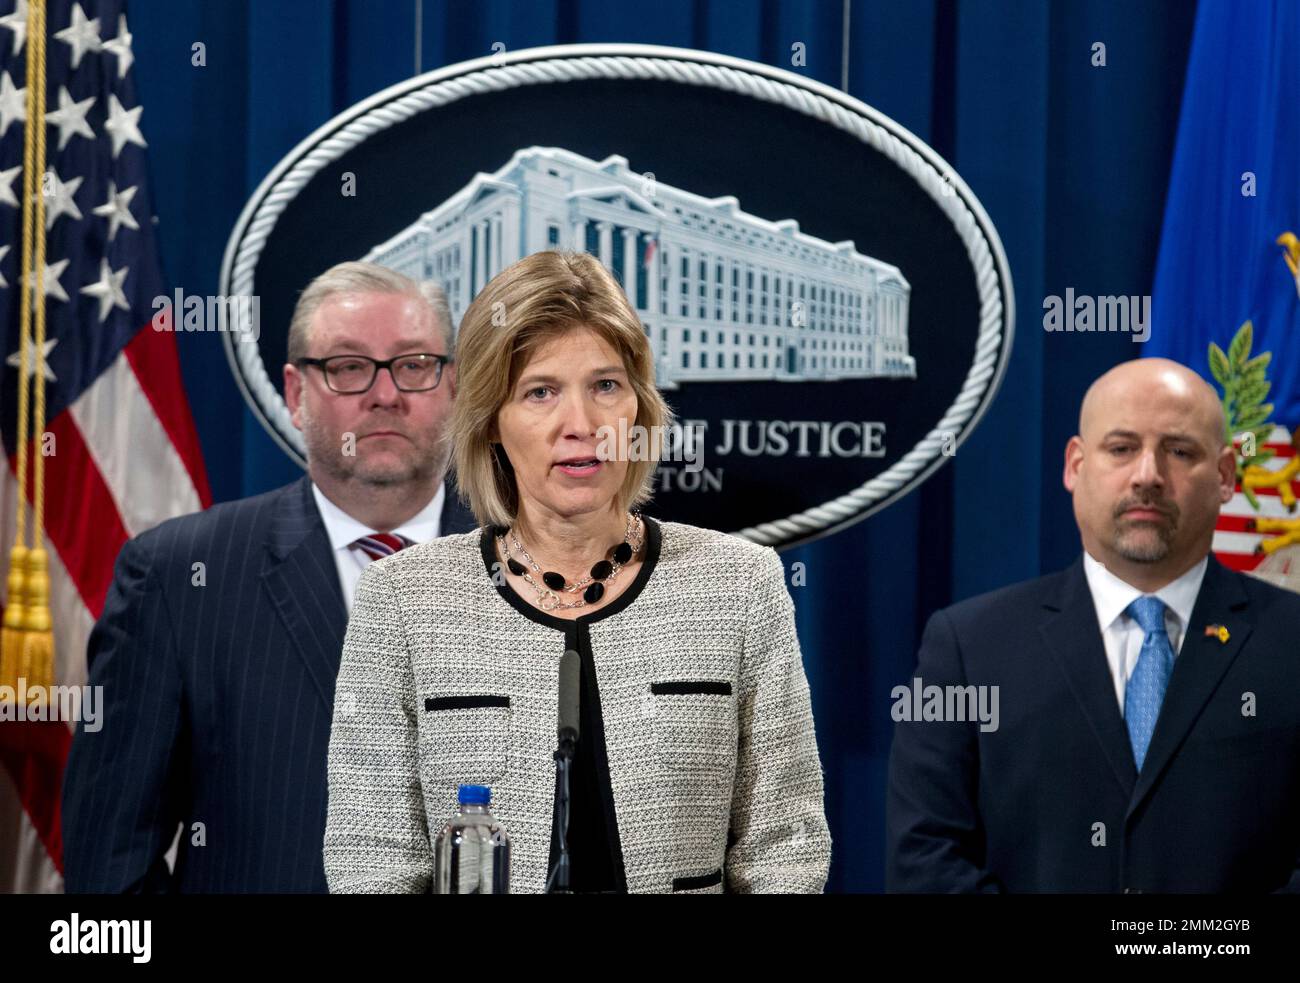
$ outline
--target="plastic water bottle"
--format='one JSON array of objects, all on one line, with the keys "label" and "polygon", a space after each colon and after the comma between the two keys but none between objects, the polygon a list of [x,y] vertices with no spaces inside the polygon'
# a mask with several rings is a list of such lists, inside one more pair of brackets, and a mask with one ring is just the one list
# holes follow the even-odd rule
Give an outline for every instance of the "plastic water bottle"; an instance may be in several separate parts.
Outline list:
[{"label": "plastic water bottle", "polygon": [[489,811],[491,788],[479,785],[459,785],[459,808],[438,834],[435,841],[435,894],[509,894],[509,866],[510,842],[505,832]]}]

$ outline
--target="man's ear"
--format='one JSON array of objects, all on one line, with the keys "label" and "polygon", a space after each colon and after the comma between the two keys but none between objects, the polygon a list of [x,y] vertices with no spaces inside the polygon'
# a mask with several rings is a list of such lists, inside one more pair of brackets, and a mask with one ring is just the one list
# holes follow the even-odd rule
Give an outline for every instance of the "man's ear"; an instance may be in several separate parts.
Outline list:
[{"label": "man's ear", "polygon": [[1078,475],[1083,459],[1083,443],[1080,436],[1074,435],[1066,445],[1064,457],[1063,484],[1066,490],[1073,493],[1078,479]]},{"label": "man's ear", "polygon": [[299,419],[299,412],[303,396],[302,392],[304,381],[303,375],[297,367],[291,364],[285,364],[283,369],[284,391],[285,402],[291,414],[291,418],[294,425],[301,430],[301,425]]},{"label": "man's ear", "polygon": [[453,400],[456,395],[457,378],[456,373],[456,363],[453,361],[446,364],[443,371],[445,379],[450,388],[450,395]]},{"label": "man's ear", "polygon": [[1229,444],[1221,449],[1218,463],[1218,471],[1220,479],[1220,498],[1221,504],[1227,504],[1234,496],[1237,477],[1236,462],[1236,453],[1233,445]]}]

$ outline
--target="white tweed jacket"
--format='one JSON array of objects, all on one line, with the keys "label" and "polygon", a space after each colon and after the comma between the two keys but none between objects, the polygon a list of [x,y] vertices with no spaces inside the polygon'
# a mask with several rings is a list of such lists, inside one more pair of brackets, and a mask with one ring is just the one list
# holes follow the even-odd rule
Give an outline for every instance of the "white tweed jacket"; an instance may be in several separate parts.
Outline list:
[{"label": "white tweed jacket", "polygon": [[647,518],[647,551],[633,582],[609,605],[575,621],[553,618],[490,575],[491,538],[481,530],[416,545],[366,567],[357,590],[337,682],[328,764],[328,808],[323,863],[331,892],[426,892],[433,876],[433,836],[456,808],[459,783],[491,786],[493,812],[511,839],[511,893],[542,892],[546,883],[552,833],[559,659],[580,641],[591,654],[598,684],[621,865],[620,880],[631,893],[821,892],[827,878],[831,844],[823,807],[823,780],[791,601],[776,551],[715,531]]}]

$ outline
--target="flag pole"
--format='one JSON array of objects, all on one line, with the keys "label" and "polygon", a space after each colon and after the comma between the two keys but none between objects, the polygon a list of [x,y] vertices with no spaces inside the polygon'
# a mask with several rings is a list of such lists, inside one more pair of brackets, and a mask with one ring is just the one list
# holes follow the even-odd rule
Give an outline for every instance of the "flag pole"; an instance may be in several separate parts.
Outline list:
[{"label": "flag pole", "polygon": [[34,211],[38,192],[34,119],[37,115],[37,66],[34,54],[38,28],[42,27],[43,0],[29,4],[27,22],[28,54],[26,62],[25,119],[22,206],[21,285],[19,331],[19,359],[16,440],[17,447],[16,476],[17,481],[16,530],[7,578],[6,607],[0,637],[0,686],[12,687],[15,693],[21,675],[26,627],[27,573],[29,553],[26,514],[28,487],[27,482],[31,348],[33,281]]},{"label": "flag pole", "polygon": [[[44,287],[46,244],[44,188],[34,201],[34,291],[32,355],[36,360],[32,381],[33,407],[31,460],[34,482],[32,526],[32,545],[27,558],[25,620],[21,666],[27,679],[28,691],[37,690],[33,703],[44,702],[54,681],[55,654],[49,603],[48,557],[44,545],[44,493],[45,455],[36,443],[44,444],[45,416],[45,365],[43,356],[46,331],[46,301]],[[46,174],[46,59],[45,0],[30,0],[28,50],[29,64],[35,62],[35,117],[28,120],[28,134],[35,134],[35,178]]]}]

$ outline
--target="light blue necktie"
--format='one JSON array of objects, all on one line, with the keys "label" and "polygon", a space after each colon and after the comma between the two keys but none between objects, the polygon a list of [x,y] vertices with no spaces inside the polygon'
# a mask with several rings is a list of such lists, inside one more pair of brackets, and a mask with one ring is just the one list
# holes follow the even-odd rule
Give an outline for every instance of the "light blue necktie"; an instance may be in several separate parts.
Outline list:
[{"label": "light blue necktie", "polygon": [[1141,771],[1173,668],[1174,654],[1165,626],[1165,604],[1155,596],[1143,596],[1133,601],[1125,611],[1146,633],[1135,668],[1128,682],[1125,694],[1125,718],[1137,768]]}]

